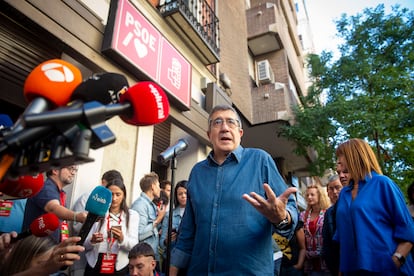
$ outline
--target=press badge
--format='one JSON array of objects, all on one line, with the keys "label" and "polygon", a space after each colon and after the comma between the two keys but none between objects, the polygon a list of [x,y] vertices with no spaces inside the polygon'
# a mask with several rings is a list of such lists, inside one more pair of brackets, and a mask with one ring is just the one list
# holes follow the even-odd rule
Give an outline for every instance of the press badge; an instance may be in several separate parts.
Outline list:
[{"label": "press badge", "polygon": [[0,216],[3,217],[9,217],[10,215],[13,204],[13,201],[11,200],[0,200]]},{"label": "press badge", "polygon": [[113,274],[115,271],[115,266],[117,255],[118,254],[108,254],[104,253],[103,255],[102,262],[101,266],[100,273],[105,274]]}]

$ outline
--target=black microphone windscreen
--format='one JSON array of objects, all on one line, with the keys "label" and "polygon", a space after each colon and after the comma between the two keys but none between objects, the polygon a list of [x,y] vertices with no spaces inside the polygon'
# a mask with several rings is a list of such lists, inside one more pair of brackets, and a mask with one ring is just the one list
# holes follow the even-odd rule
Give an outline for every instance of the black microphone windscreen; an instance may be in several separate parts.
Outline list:
[{"label": "black microphone windscreen", "polygon": [[78,85],[72,94],[71,100],[80,100],[84,102],[97,101],[103,104],[118,103],[119,101],[119,97],[118,93],[123,89],[129,87],[126,77],[120,74],[116,73],[111,73],[103,73],[95,74]]}]

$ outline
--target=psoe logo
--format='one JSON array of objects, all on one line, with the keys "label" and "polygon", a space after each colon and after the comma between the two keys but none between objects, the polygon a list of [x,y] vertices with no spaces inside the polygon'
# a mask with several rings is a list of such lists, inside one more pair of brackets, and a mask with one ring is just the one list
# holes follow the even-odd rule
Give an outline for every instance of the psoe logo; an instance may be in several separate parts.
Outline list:
[{"label": "psoe logo", "polygon": [[98,194],[94,194],[92,198],[93,198],[93,200],[102,204],[106,204],[106,199],[101,197],[100,198]]}]

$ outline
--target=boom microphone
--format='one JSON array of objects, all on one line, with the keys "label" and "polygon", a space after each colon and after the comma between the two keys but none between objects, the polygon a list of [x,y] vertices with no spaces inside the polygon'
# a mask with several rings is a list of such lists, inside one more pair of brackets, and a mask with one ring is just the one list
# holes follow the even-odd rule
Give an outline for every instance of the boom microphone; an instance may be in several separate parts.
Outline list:
[{"label": "boom microphone", "polygon": [[95,222],[96,222],[101,218],[105,217],[105,215],[109,209],[112,199],[112,192],[108,189],[102,186],[97,186],[91,193],[86,203],[85,210],[88,211],[88,214],[85,221],[82,226],[79,232],[81,239],[77,244],[79,245],[83,245],[91,229]]},{"label": "boom microphone", "polygon": [[174,157],[176,157],[178,154],[187,149],[188,145],[187,141],[184,139],[179,139],[175,145],[171,146],[161,153],[160,154],[158,157],[158,161],[161,163],[165,163]]},{"label": "boom microphone", "polygon": [[103,105],[95,101],[86,103],[82,109],[73,109],[61,108],[51,111],[38,114],[29,114],[25,116],[24,121],[27,126],[33,126],[57,124],[65,123],[69,122],[80,121],[86,124],[90,117],[100,116],[108,119],[116,115],[120,115],[121,119],[127,123],[138,126],[145,126],[157,124],[166,120],[169,115],[169,104],[168,99],[164,91],[156,83],[145,81],[147,82],[141,82],[121,92],[118,104]]},{"label": "boom microphone", "polygon": [[28,175],[24,176],[20,176],[16,178],[5,178],[5,180],[0,183],[0,191],[4,194],[0,198],[0,200],[4,200],[17,199],[32,197],[38,193],[43,187],[44,183],[44,179],[43,174],[38,174],[34,176]]},{"label": "boom microphone", "polygon": [[33,221],[30,225],[29,229],[26,230],[18,234],[17,237],[11,239],[11,243],[13,243],[17,241],[32,235],[39,237],[44,237],[52,234],[59,226],[60,222],[58,217],[53,213],[47,213],[40,216]]}]

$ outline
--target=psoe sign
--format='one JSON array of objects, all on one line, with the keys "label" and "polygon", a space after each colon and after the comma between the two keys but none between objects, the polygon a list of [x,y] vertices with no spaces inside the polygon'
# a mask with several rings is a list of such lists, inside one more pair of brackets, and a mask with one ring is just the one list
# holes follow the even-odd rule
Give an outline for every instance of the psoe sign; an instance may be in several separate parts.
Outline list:
[{"label": "psoe sign", "polygon": [[140,79],[150,80],[158,83],[170,96],[173,101],[184,109],[188,110],[190,106],[191,96],[191,65],[133,5],[127,0],[112,0],[102,48],[102,52],[115,60],[134,74]]}]

